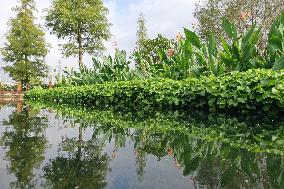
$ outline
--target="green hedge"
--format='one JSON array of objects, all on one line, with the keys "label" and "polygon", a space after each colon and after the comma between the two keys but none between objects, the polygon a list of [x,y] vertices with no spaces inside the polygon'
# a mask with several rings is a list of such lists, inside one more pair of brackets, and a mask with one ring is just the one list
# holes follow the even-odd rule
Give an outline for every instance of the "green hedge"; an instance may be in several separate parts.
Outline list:
[{"label": "green hedge", "polygon": [[48,90],[38,88],[27,92],[25,98],[32,100],[36,100],[48,102],[54,102],[62,104],[67,104],[104,107],[108,106],[129,107],[134,107],[138,108],[145,107],[152,107],[169,108],[174,107],[179,108],[190,107],[208,107],[211,109],[224,109],[228,108],[243,109],[261,109],[265,111],[276,108],[282,110],[284,109],[284,72],[261,69],[256,69],[243,72],[232,72],[231,74],[220,77],[210,76],[211,77],[191,78],[180,81],[165,79],[137,80],[132,81],[116,82],[77,87],[61,87]]}]

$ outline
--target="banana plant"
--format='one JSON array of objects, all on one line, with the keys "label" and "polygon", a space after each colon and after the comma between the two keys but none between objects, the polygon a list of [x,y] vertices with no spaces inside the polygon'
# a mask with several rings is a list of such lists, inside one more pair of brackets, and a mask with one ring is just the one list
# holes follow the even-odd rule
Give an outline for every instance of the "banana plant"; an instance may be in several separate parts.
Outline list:
[{"label": "banana plant", "polygon": [[268,35],[268,47],[267,51],[268,55],[267,57],[267,61],[270,67],[272,67],[273,70],[279,70],[284,68],[284,11],[274,23],[272,26]]},{"label": "banana plant", "polygon": [[228,70],[226,71],[245,71],[252,68],[256,68],[265,67],[265,62],[258,51],[257,44],[260,38],[260,33],[261,35],[260,29],[256,27],[256,25],[251,26],[246,33],[243,34],[239,33],[235,25],[228,20],[229,19],[223,18],[223,29],[227,35],[228,39],[227,41],[223,36],[222,41],[221,62],[225,64]]},{"label": "banana plant", "polygon": [[200,39],[195,32],[190,31],[185,29],[185,31],[187,38],[192,45],[193,49],[193,55],[192,60],[193,64],[191,68],[191,71],[198,77],[201,75],[215,74],[213,75],[218,76],[224,74],[225,70],[224,66],[218,59],[219,55],[219,51],[214,34],[211,34],[211,35],[208,42],[204,43],[202,43]]},{"label": "banana plant", "polygon": [[114,58],[110,56],[104,57],[100,60],[96,58],[93,58],[93,63],[94,67],[90,69],[86,67],[81,67],[79,71],[75,71],[73,70],[69,71],[65,71],[65,77],[60,85],[91,85],[96,83],[100,83],[113,81],[121,81],[130,80],[136,78],[142,79],[141,75],[135,71],[131,70],[129,66],[131,62],[127,60],[126,51],[122,51],[116,50]]},{"label": "banana plant", "polygon": [[184,28],[185,38],[181,40],[176,42],[174,47],[168,51],[161,49],[159,53],[160,61],[158,62],[151,62],[143,60],[138,58],[139,62],[139,65],[143,65],[144,70],[147,70],[148,76],[153,77],[171,78],[172,79],[179,80],[184,79],[190,77],[199,77],[202,75],[210,75],[208,74],[220,75],[224,74],[225,69],[218,59],[218,55],[219,53],[214,35],[212,35],[210,40],[206,43],[203,43],[196,33]]},{"label": "banana plant", "polygon": [[116,50],[114,58],[110,57],[112,56],[104,57],[101,62],[97,59],[93,59],[94,63],[94,67],[100,79],[100,82],[113,81],[123,81],[132,79],[136,76],[133,70],[131,70],[129,66],[131,62],[127,60],[127,58],[126,51],[122,51]]}]

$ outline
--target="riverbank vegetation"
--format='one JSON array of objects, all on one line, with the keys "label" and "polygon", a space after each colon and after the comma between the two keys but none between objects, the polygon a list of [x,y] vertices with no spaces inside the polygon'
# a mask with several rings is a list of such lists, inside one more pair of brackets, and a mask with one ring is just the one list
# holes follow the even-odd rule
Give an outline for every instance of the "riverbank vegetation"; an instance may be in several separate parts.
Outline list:
[{"label": "riverbank vegetation", "polygon": [[[210,34],[205,37],[202,28],[207,24],[202,22],[205,9],[196,9],[196,17],[200,19],[201,26],[197,32],[185,28],[183,33],[179,33],[175,39],[168,39],[160,35],[152,40],[148,38],[144,15],[140,14],[138,21],[137,40],[137,46],[131,55],[116,47],[115,56],[109,56],[102,58],[98,56],[104,48],[103,41],[110,37],[109,29],[110,25],[107,19],[108,10],[104,6],[103,1],[82,3],[74,1],[53,0],[51,7],[47,9],[46,26],[60,39],[70,40],[62,45],[65,57],[74,56],[79,56],[79,71],[70,71],[59,77],[55,89],[45,90],[37,88],[26,94],[26,98],[37,100],[45,100],[54,102],[93,106],[128,105],[143,107],[147,106],[167,108],[176,107],[206,107],[212,110],[219,109],[262,110],[267,112],[272,109],[283,110],[283,83],[282,85],[284,62],[284,12],[278,11],[265,27],[261,26],[265,19],[258,23],[256,17],[261,19],[263,15],[255,15],[251,12],[242,12],[239,21],[242,25],[224,13],[225,17],[219,19],[219,30],[213,28]],[[36,10],[34,0],[20,1],[20,5],[15,9],[18,13],[16,18],[11,20],[6,45],[1,51],[5,61],[13,63],[5,68],[14,79],[26,84],[29,90],[29,83],[38,81],[44,76],[46,67],[43,61],[48,51],[47,45],[44,40],[44,33],[39,25],[34,24],[33,12]],[[93,68],[86,68],[83,63],[83,53],[93,54]],[[30,23],[29,30],[24,28],[26,22]],[[95,11],[98,10],[97,18],[93,19]],[[251,16],[255,21],[249,22]],[[23,39],[28,43],[22,43]],[[38,39],[35,43],[33,39]],[[273,6],[279,5],[274,3]]]},{"label": "riverbank vegetation", "polygon": [[245,32],[239,32],[234,24],[223,18],[223,28],[227,35],[219,44],[213,34],[208,41],[203,42],[195,32],[185,29],[185,38],[180,34],[175,42],[167,41],[174,46],[170,49],[159,49],[145,57],[145,53],[141,57],[138,49],[134,54],[137,66],[135,70],[129,69],[129,62],[124,51],[117,51],[115,57],[107,57],[100,62],[94,58],[95,66],[94,70],[83,69],[79,72],[75,72],[64,79],[60,87],[50,90],[35,89],[27,94],[26,98],[61,103],[94,106],[103,106],[114,105],[140,107],[150,106],[159,107],[209,107],[210,110],[231,108],[268,111],[272,109],[283,109],[283,79],[284,58],[283,53],[284,45],[284,12],[272,26],[269,33],[265,53],[257,46],[260,37],[261,29],[253,25]]}]

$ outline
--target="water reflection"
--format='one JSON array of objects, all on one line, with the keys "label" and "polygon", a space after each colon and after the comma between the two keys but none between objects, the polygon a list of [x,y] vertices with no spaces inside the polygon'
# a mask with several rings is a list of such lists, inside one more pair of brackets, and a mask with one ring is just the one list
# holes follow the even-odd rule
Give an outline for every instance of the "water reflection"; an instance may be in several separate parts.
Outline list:
[{"label": "water reflection", "polygon": [[9,120],[4,120],[2,124],[6,127],[1,140],[1,144],[5,147],[9,147],[6,156],[7,160],[10,161],[9,172],[14,174],[17,180],[10,183],[11,188],[34,188],[36,184],[35,178],[34,169],[39,167],[39,166],[44,159],[44,154],[47,143],[47,140],[45,136],[44,131],[48,126],[46,117],[41,117],[37,116],[39,112],[33,112],[27,107],[19,109],[19,105],[17,111],[15,111],[9,116]]},{"label": "water reflection", "polygon": [[47,185],[51,188],[82,188],[86,189],[97,188],[103,188],[107,185],[106,178],[107,173],[109,169],[109,165],[108,164],[109,158],[106,153],[103,153],[103,149],[104,143],[96,136],[88,141],[84,141],[82,137],[83,133],[83,127],[79,126],[78,138],[64,138],[58,150],[59,152],[58,156],[54,159],[50,159],[50,161],[44,168],[44,177],[47,181]]},{"label": "water reflection", "polygon": [[[57,189],[74,188],[122,188],[226,188],[230,189],[239,188],[284,188],[284,164],[282,155],[283,149],[282,141],[284,134],[281,121],[274,121],[272,125],[267,121],[256,122],[254,118],[244,120],[221,116],[215,117],[204,115],[196,115],[178,116],[174,114],[157,114],[141,117],[136,117],[131,114],[117,113],[110,111],[89,111],[80,109],[66,108],[58,109],[57,112],[41,110],[41,108],[32,108],[25,106],[20,106],[21,108],[14,108],[8,119],[4,120],[2,124],[5,128],[2,134],[1,145],[6,148],[5,153],[5,161],[9,161],[7,174],[13,174],[16,178],[10,182],[10,188],[53,188]],[[0,183],[9,181],[0,179]],[[267,137],[274,133],[273,137]]]},{"label": "water reflection", "polygon": [[[135,155],[138,163],[137,174],[143,179],[143,171],[146,165],[146,154],[154,154],[159,161],[166,156],[171,156],[175,161],[175,166],[183,171],[184,176],[189,175],[193,182],[195,187],[193,188],[200,188],[204,187],[213,188],[284,188],[284,178],[283,173],[284,169],[283,158],[280,156],[264,153],[259,153],[249,152],[246,150],[233,148],[228,145],[217,142],[209,142],[207,143],[201,140],[193,138],[182,132],[172,131],[161,132],[154,129],[140,129],[123,136],[130,137],[135,146]],[[102,134],[106,134],[106,129],[100,133]],[[126,133],[128,129],[126,129],[121,133]],[[119,143],[124,140],[120,139]]]}]

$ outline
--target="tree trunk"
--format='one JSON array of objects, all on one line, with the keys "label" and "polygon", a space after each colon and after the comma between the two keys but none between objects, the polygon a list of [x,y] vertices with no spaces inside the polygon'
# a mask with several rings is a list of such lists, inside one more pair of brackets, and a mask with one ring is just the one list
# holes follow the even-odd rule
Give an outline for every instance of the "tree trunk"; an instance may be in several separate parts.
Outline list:
[{"label": "tree trunk", "polygon": [[49,89],[53,88],[52,87],[52,83],[53,82],[49,81],[48,86]]},{"label": "tree trunk", "polygon": [[19,81],[17,83],[17,92],[20,93],[22,92],[22,83],[23,82]]},{"label": "tree trunk", "polygon": [[79,50],[79,67],[81,68],[83,65],[83,50],[81,47]]},{"label": "tree trunk", "polygon": [[17,112],[20,112],[18,113],[22,112],[23,104],[22,100],[21,99],[19,100],[18,98],[17,105]]},{"label": "tree trunk", "polygon": [[82,130],[83,132],[81,125],[79,127],[79,132],[78,145],[77,158],[78,162],[80,162],[82,153],[83,139],[83,134]]},{"label": "tree trunk", "polygon": [[83,51],[82,42],[82,38],[80,33],[78,33],[78,37],[79,51],[79,67],[81,68],[83,65]]},{"label": "tree trunk", "polygon": [[26,86],[26,91],[29,91],[30,89],[30,85],[27,81]]}]

